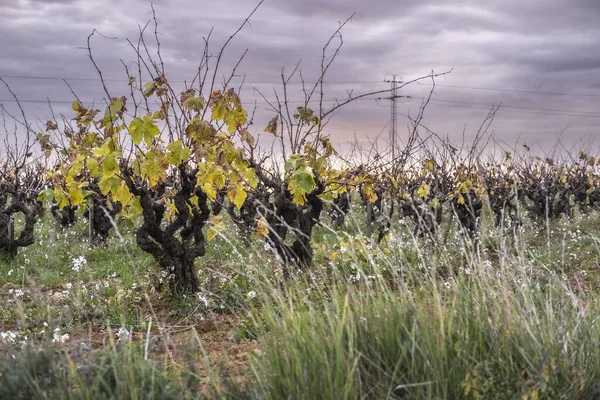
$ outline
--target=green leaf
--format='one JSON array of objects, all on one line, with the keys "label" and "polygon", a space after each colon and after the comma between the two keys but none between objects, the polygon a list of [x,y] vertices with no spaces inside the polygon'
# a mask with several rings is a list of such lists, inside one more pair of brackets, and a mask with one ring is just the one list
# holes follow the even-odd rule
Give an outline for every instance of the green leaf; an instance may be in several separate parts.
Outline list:
[{"label": "green leaf", "polygon": [[220,189],[221,188],[225,185],[225,177],[223,173],[220,169],[216,169],[212,174],[212,181],[215,186]]},{"label": "green leaf", "polygon": [[186,135],[187,137],[191,138],[196,142],[202,142],[214,139],[217,133],[216,129],[208,122],[202,120],[196,116],[191,122],[185,129]]},{"label": "green leaf", "polygon": [[67,195],[70,202],[73,206],[80,205],[85,200],[84,194],[82,189],[83,183],[73,181],[67,185]]},{"label": "green leaf", "polygon": [[159,135],[160,131],[158,127],[154,122],[153,118],[149,115],[145,115],[143,120],[137,117],[132,120],[129,127],[129,131],[132,138],[132,140],[135,145],[139,145],[143,140],[148,146],[152,144],[153,138]]},{"label": "green leaf", "polygon": [[145,87],[144,93],[143,93],[145,97],[149,97],[154,93],[156,89],[156,85],[155,81],[152,81],[145,84],[144,85],[144,89]]},{"label": "green leaf", "polygon": [[86,161],[86,165],[92,177],[99,177],[103,171],[101,171],[99,167],[98,160],[94,158],[91,157]]},{"label": "green leaf", "polygon": [[183,162],[187,161],[191,155],[191,149],[182,147],[184,146],[181,140],[177,140],[167,146],[168,153],[167,154],[167,162],[172,165],[179,166]]},{"label": "green leaf", "polygon": [[115,176],[108,177],[104,176],[99,180],[98,185],[103,195],[107,195],[110,193],[114,193],[118,190],[120,185],[121,179]]},{"label": "green leaf", "polygon": [[111,177],[115,175],[119,172],[119,165],[116,158],[119,154],[118,152],[113,152],[105,158],[102,164],[102,171],[105,177]]},{"label": "green leaf", "polygon": [[319,156],[316,160],[315,166],[315,170],[319,172],[320,172],[324,171],[327,167],[327,157],[325,156]]},{"label": "green leaf", "polygon": [[312,192],[315,186],[314,178],[311,171],[309,171],[305,166],[296,170],[288,183],[288,189],[293,196],[293,200],[296,204],[301,205],[305,204],[306,198],[306,194]]},{"label": "green leaf", "polygon": [[70,201],[66,193],[62,191],[59,193],[55,193],[56,198],[58,207],[61,208],[63,208],[69,205],[70,203]]},{"label": "green leaf", "polygon": [[98,148],[94,150],[94,155],[98,157],[101,157],[106,156],[110,154],[115,150],[114,141],[112,138],[107,138],[102,145]]},{"label": "green leaf", "polygon": [[115,201],[120,202],[123,206],[127,204],[130,200],[132,196],[131,191],[130,193],[129,189],[126,184],[125,181],[121,181],[118,189],[117,190],[112,192],[112,200]]},{"label": "green leaf", "polygon": [[123,102],[118,98],[112,98],[108,108],[105,113],[104,121],[107,125],[121,115],[124,108]]},{"label": "green leaf", "polygon": [[209,199],[210,201],[214,201],[216,199],[217,191],[213,184],[208,182],[204,182],[202,185],[202,189]]},{"label": "green leaf", "polygon": [[39,201],[44,202],[51,202],[54,198],[54,191],[50,188],[47,189],[39,194],[37,198]]},{"label": "green leaf", "polygon": [[302,188],[305,192],[310,193],[313,189],[315,187],[315,183],[313,175],[309,172],[305,170],[300,170],[294,175],[294,179],[297,185]]},{"label": "green leaf", "polygon": [[141,175],[150,182],[150,186],[151,188],[155,187],[158,183],[164,182],[166,178],[166,166],[163,158],[161,158],[165,156],[153,150],[149,150],[145,155],[145,157],[141,164]]},{"label": "green leaf", "polygon": [[254,168],[247,168],[243,174],[243,179],[247,182],[250,187],[255,188],[258,186],[259,181],[257,176],[256,175]]}]

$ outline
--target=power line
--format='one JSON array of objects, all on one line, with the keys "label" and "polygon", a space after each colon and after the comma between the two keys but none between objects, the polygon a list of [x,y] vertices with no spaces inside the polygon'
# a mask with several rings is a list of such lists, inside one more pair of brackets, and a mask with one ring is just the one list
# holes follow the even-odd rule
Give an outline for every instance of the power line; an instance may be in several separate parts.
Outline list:
[{"label": "power line", "polygon": [[[31,103],[54,104],[67,104],[71,105],[75,100],[49,100],[27,99],[23,100],[19,99],[18,101],[14,99],[0,99],[0,104],[5,103]],[[318,103],[321,101],[320,99],[315,99],[307,102],[303,100],[290,100],[286,103],[295,104]],[[260,99],[255,101],[242,101],[242,104],[247,105],[258,103],[263,103],[267,104],[266,100]],[[328,103],[332,103],[344,100],[342,99],[331,99],[329,100],[322,100],[324,102]],[[95,101],[82,101],[83,104],[87,104],[100,103]],[[358,99],[353,100],[355,101],[362,101],[373,100],[368,98],[362,98]],[[273,104],[278,104],[275,100],[270,103]]]},{"label": "power line", "polygon": [[519,89],[510,89],[500,88],[480,87],[470,86],[452,85],[448,85],[440,84],[436,83],[436,86],[462,89],[473,90],[493,91],[510,92],[524,93],[546,95],[574,96],[587,97],[600,97],[600,94],[569,93],[564,92],[542,91]]},{"label": "power line", "polygon": [[[574,93],[550,91],[544,91],[520,89],[485,87],[458,85],[449,85],[436,83],[435,86],[469,90],[492,91],[524,93],[542,95],[548,95],[590,97],[600,97],[600,94],[588,93]],[[5,75],[1,75],[0,78],[7,79],[21,79],[73,81],[101,81],[96,77],[70,77],[48,76]],[[324,82],[324,84],[381,84],[382,81],[358,80],[352,81],[332,81]],[[281,81],[245,81],[244,83],[253,85],[264,84],[281,84]],[[128,79],[115,79],[107,78],[103,81],[110,82],[129,82]],[[287,84],[314,84],[317,82],[307,81],[302,82],[290,82]],[[190,80],[170,80],[170,82],[181,83],[190,82]]]},{"label": "power line", "polygon": [[[600,118],[600,114],[588,111],[565,110],[528,107],[524,106],[513,106],[506,104],[502,104],[501,111],[535,115],[562,116],[569,117]],[[469,102],[454,100],[432,99],[429,104],[459,108],[483,110],[488,109],[493,106],[493,104]],[[19,100],[19,103],[58,104],[66,104],[71,105],[74,100],[56,100],[27,99],[23,100]],[[242,104],[247,105],[252,105],[258,103],[263,104],[267,104],[265,100],[260,99],[255,101],[243,101]],[[5,103],[17,103],[16,99],[0,99],[0,104]],[[288,104],[307,104],[302,100],[289,100]],[[340,101],[340,99],[329,99],[322,101],[326,103],[334,103]],[[361,98],[354,101],[369,101],[374,100],[371,98]],[[319,98],[308,102],[310,104],[319,103]],[[405,101],[404,103],[417,101],[413,98]],[[87,101],[83,104],[93,104],[93,101]],[[271,103],[276,104],[276,100]]]},{"label": "power line", "polygon": [[[503,111],[515,113],[535,115],[558,116],[568,117],[587,118],[600,118],[600,114],[572,114],[551,112],[533,111],[514,109],[504,109],[503,105],[498,112],[503,112]],[[448,103],[442,103],[435,100],[431,100],[430,104],[442,106],[452,107],[459,108],[481,110],[490,110],[491,105],[484,106],[459,104]]]},{"label": "power line", "polygon": [[[28,80],[26,79],[36,80],[79,81],[100,81],[100,78],[94,77],[70,77],[48,76],[36,76],[14,75],[2,75],[0,78],[5,79],[19,79]],[[328,81],[323,84],[366,84],[383,83],[379,81]],[[243,81],[247,84],[281,84],[283,81]],[[104,82],[125,82],[129,83],[129,79],[117,78],[104,78]],[[296,82],[289,82],[286,84],[313,84],[318,83],[311,81],[300,81]],[[169,80],[169,82],[180,83],[191,82],[191,80]]]},{"label": "power line", "polygon": [[[517,106],[505,105],[504,102],[500,108],[507,108],[523,110],[542,111],[549,112],[572,113],[585,114],[589,114],[595,116],[600,116],[597,112],[588,111],[568,110],[555,109],[539,108],[523,106]],[[483,103],[470,102],[455,100],[451,100],[435,99],[436,102],[440,102],[459,103],[469,105],[477,105],[489,107],[491,104]]]}]

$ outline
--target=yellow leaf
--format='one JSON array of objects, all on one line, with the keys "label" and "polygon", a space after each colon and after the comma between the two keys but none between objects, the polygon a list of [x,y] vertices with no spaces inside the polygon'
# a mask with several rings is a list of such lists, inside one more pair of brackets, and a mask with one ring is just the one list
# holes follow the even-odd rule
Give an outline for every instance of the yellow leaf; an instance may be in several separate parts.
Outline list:
[{"label": "yellow leaf", "polygon": [[141,170],[140,172],[143,177],[149,181],[151,189],[153,188],[158,184],[164,182],[166,178],[166,171],[168,164],[163,155],[158,148],[149,150],[144,156],[145,156],[141,164]]},{"label": "yellow leaf", "polygon": [[222,221],[220,216],[213,216],[209,218],[209,228],[207,234],[207,239],[209,242],[213,240],[218,234],[225,230],[225,225]]},{"label": "yellow leaf", "polygon": [[57,201],[57,204],[59,208],[63,208],[69,205],[69,199],[66,193],[58,188],[55,188],[55,197]]},{"label": "yellow leaf", "polygon": [[172,165],[179,166],[182,162],[186,162],[190,157],[191,153],[191,149],[182,147],[184,146],[181,140],[177,140],[167,146],[168,151],[167,156],[167,162]]},{"label": "yellow leaf", "polygon": [[545,382],[549,382],[550,377],[548,365],[544,365],[542,369],[542,378],[543,378]]},{"label": "yellow leaf", "polygon": [[433,171],[435,165],[434,161],[430,159],[426,159],[424,162],[424,166],[427,171]]},{"label": "yellow leaf", "polygon": [[218,189],[222,188],[225,184],[225,177],[220,169],[218,169],[213,172],[211,176],[211,180]]},{"label": "yellow leaf", "polygon": [[246,181],[250,187],[255,188],[258,186],[258,179],[255,172],[254,168],[249,168],[244,172],[243,177]]},{"label": "yellow leaf", "polygon": [[265,238],[269,233],[268,225],[265,219],[261,218],[257,223],[257,234],[260,239]]},{"label": "yellow leaf", "polygon": [[101,172],[99,168],[98,161],[94,158],[90,158],[86,160],[86,165],[89,170],[92,177],[97,177],[101,175]]},{"label": "yellow leaf", "polygon": [[419,196],[423,198],[427,197],[428,193],[429,193],[429,189],[428,185],[424,182],[419,188],[417,191],[417,193]]},{"label": "yellow leaf", "polygon": [[168,202],[165,213],[165,217],[168,222],[171,222],[177,213],[177,209],[174,202],[172,200]]},{"label": "yellow leaf", "polygon": [[202,189],[208,197],[210,201],[214,201],[216,199],[217,191],[212,183],[206,182],[202,185]]},{"label": "yellow leaf", "polygon": [[130,200],[132,196],[125,182],[126,181],[121,181],[119,188],[117,191],[113,193],[112,198],[115,202],[116,201],[120,202],[123,206],[127,204]]},{"label": "yellow leaf", "polygon": [[229,199],[233,202],[235,206],[239,209],[241,208],[247,196],[247,194],[243,186],[239,183],[236,185],[231,187],[227,192]]},{"label": "yellow leaf", "polygon": [[75,206],[79,205],[83,202],[84,198],[83,192],[82,189],[78,188],[74,188],[68,191],[68,197],[72,205]]}]

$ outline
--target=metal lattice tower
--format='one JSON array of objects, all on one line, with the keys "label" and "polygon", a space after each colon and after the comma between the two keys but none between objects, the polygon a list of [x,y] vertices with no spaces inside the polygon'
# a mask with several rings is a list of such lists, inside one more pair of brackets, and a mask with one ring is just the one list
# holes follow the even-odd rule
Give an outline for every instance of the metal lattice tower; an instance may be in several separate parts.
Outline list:
[{"label": "metal lattice tower", "polygon": [[397,75],[393,75],[393,78],[390,80],[384,80],[384,82],[391,84],[390,97],[378,98],[378,100],[383,99],[387,100],[391,100],[390,121],[390,135],[391,157],[392,163],[395,159],[395,152],[397,145],[397,99],[403,97],[410,98],[410,96],[400,96],[397,94],[398,84],[403,83],[401,80],[397,79]]},{"label": "metal lattice tower", "polygon": [[392,160],[395,160],[395,156],[397,129],[397,101],[396,103],[397,95],[397,86],[396,75],[393,75],[393,79],[391,81],[391,105],[390,128],[390,140],[392,153]]}]

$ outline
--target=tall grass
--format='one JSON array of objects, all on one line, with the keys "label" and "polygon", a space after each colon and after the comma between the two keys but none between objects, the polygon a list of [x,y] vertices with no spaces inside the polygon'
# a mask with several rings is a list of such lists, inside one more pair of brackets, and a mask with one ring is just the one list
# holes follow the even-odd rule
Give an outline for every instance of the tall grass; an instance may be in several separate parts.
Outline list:
[{"label": "tall grass", "polygon": [[[176,348],[177,358],[147,353],[143,343],[132,341],[112,342],[82,358],[71,354],[74,343],[54,344],[50,336],[36,347],[0,349],[0,398],[134,399],[205,398],[308,399],[455,399],[459,398],[488,399],[600,399],[600,311],[593,269],[600,251],[596,237],[581,232],[598,228],[598,215],[573,222],[554,222],[542,236],[535,226],[494,229],[486,219],[479,240],[474,242],[452,232],[444,245],[412,236],[410,226],[395,226],[384,243],[378,244],[361,232],[365,221],[349,219],[347,229],[334,231],[325,226],[317,228],[314,237],[315,263],[310,270],[283,281],[279,264],[259,241],[244,246],[237,235],[225,233],[214,241],[206,262],[199,266],[204,298],[187,297],[185,307],[165,302],[164,307],[181,307],[183,321],[191,324],[208,313],[231,311],[248,315],[233,336],[236,340],[257,340],[262,353],[253,362],[244,382],[224,380],[203,351],[202,334],[194,335],[195,346]],[[159,317],[135,300],[147,295],[147,261],[133,245],[122,244],[121,253],[75,246],[63,255],[46,243],[28,249],[29,263],[23,262],[23,285],[38,278],[41,267],[62,259],[60,282],[74,282],[73,295],[64,303],[73,308],[79,298],[96,297],[86,307],[99,307],[108,295],[115,298],[105,322],[118,322],[137,332],[142,341],[161,335],[144,322],[150,314],[159,326]],[[63,311],[36,305],[44,314],[26,313],[19,300],[3,305],[7,312],[0,319],[13,323],[6,315],[20,313],[22,335],[36,332],[44,320],[56,327],[52,318]],[[71,269],[71,258],[85,254],[89,260],[84,272]],[[16,282],[8,272],[18,266],[6,263],[0,270],[6,270],[5,279]],[[118,296],[122,286],[133,294]],[[65,332],[75,332],[73,319]],[[98,297],[96,282],[103,288]],[[117,277],[105,278],[115,270]]]},{"label": "tall grass", "polygon": [[483,272],[469,279],[458,279],[449,287],[431,280],[419,291],[395,290],[384,284],[355,288],[332,288],[333,297],[322,306],[304,302],[299,292],[280,297],[276,307],[265,307],[265,317],[270,334],[266,338],[264,360],[257,365],[257,379],[266,398],[331,399],[380,398],[446,399],[467,398],[503,399],[516,398],[564,398],[575,399],[600,397],[600,359],[598,314],[598,302],[591,296],[578,297],[560,280],[551,281],[544,290],[533,290],[514,276],[495,277]]},{"label": "tall grass", "polygon": [[[275,291],[262,306],[258,318],[263,329],[265,356],[255,364],[256,381],[265,398],[324,399],[400,398],[405,399],[539,399],[600,399],[600,307],[595,291],[589,291],[567,277],[579,276],[576,270],[566,271],[564,262],[554,263],[552,247],[565,247],[564,235],[557,234],[551,246],[539,253],[527,248],[527,243],[537,240],[536,232],[525,229],[502,232],[486,229],[477,243],[459,239],[440,248],[409,235],[396,236],[397,247],[390,243],[380,246],[368,241],[372,257],[360,257],[365,247],[356,243],[344,253],[355,270],[350,271],[341,264],[332,265],[327,285],[317,285],[310,276],[283,291]],[[349,274],[357,274],[350,285]]]}]

